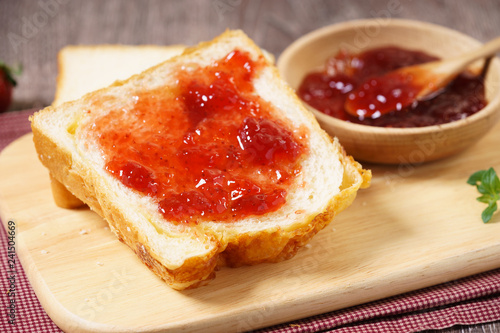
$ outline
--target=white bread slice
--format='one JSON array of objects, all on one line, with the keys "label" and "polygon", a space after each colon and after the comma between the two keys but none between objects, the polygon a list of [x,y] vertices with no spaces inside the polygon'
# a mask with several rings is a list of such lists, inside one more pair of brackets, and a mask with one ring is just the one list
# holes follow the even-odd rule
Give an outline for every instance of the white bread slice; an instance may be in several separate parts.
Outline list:
[{"label": "white bread slice", "polygon": [[[214,61],[221,59],[234,50],[247,51],[253,59],[263,57],[262,51],[241,31],[228,31],[212,41],[187,49],[184,53],[129,79],[86,95],[78,100],[46,108],[31,118],[35,145],[41,161],[49,170],[52,176],[77,197],[106,219],[116,236],[131,248],[147,266],[173,288],[180,290],[198,286],[213,278],[218,265],[236,266],[266,262],[276,262],[290,258],[314,235],[328,224],[335,215],[351,204],[358,189],[369,185],[371,174],[346,154],[336,139],[331,139],[319,126],[315,119],[303,106],[294,93],[281,79],[276,68],[267,60],[252,82],[257,95],[273,105],[275,116],[280,117],[292,130],[306,127],[309,135],[304,139],[309,151],[301,161],[301,172],[287,189],[286,203],[276,211],[226,222],[197,219],[196,223],[182,224],[167,222],[158,211],[157,202],[126,187],[104,169],[104,161],[99,147],[86,133],[84,124],[92,119],[86,109],[103,115],[113,109],[126,108],[130,102],[130,96],[159,87],[176,85],[175,74],[181,66],[197,68],[208,66]],[[94,101],[101,101],[99,109],[93,106]]]},{"label": "white bread slice", "polygon": [[134,46],[130,45],[71,45],[61,49],[58,54],[58,73],[55,96],[52,106],[56,106],[68,101],[75,100],[92,91],[106,87],[118,80],[126,79],[183,52],[186,46],[181,45],[171,45],[167,46],[145,45]]}]

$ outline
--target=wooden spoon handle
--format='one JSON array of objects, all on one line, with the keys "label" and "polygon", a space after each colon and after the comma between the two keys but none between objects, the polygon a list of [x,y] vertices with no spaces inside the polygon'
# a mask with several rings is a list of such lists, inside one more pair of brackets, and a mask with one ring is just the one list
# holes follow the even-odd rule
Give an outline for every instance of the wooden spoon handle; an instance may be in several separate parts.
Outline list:
[{"label": "wooden spoon handle", "polygon": [[468,65],[477,60],[492,55],[500,50],[500,36],[488,42],[481,47],[472,51],[462,54],[458,56],[440,61],[441,65],[436,65],[434,68],[436,69],[435,73],[458,73],[464,70]]}]

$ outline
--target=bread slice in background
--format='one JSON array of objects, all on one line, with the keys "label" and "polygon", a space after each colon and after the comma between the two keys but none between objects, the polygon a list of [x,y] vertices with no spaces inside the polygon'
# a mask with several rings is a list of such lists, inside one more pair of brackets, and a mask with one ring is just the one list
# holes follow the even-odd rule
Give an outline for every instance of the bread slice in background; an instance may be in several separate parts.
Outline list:
[{"label": "bread slice in background", "polygon": [[[78,100],[49,107],[35,114],[31,119],[35,145],[41,162],[48,168],[51,176],[66,187],[69,191],[108,221],[110,227],[120,240],[127,244],[149,268],[173,288],[180,290],[201,285],[215,276],[215,269],[222,265],[236,266],[279,261],[290,258],[318,232],[353,201],[359,188],[367,186],[372,175],[346,154],[336,139],[330,138],[319,126],[315,119],[304,107],[293,91],[285,83],[272,63],[268,60],[253,82],[257,94],[273,105],[273,112],[293,129],[306,128],[308,132],[307,140],[308,153],[301,162],[301,172],[287,189],[286,203],[276,211],[226,222],[211,221],[198,217],[195,223],[180,224],[165,220],[152,199],[126,187],[104,169],[104,162],[98,146],[88,138],[84,124],[89,121],[87,111],[105,113],[112,109],[128,107],[130,96],[156,87],[175,84],[175,74],[181,65],[204,67],[224,57],[235,49],[249,52],[252,58],[264,57],[262,52],[242,31],[228,31],[212,41],[188,49],[180,56],[176,56],[125,81],[117,82],[106,88],[89,93]],[[96,100],[100,105],[99,109],[94,106]]]},{"label": "bread slice in background", "polygon": [[[168,45],[164,46],[156,45],[117,45],[106,44],[102,45],[72,45],[62,48],[58,54],[58,74],[54,101],[51,105],[56,106],[68,101],[75,100],[90,92],[106,87],[118,80],[124,80],[147,69],[183,52],[187,46],[181,45]],[[274,56],[268,52],[263,52],[270,61],[274,62]]]},{"label": "bread slice in background", "polygon": [[58,52],[58,73],[55,96],[52,106],[56,106],[68,101],[75,100],[92,91],[106,87],[118,80],[126,79],[183,52],[186,46],[180,45],[159,46],[153,45],[141,45],[137,46],[127,45],[76,45],[65,47]]}]

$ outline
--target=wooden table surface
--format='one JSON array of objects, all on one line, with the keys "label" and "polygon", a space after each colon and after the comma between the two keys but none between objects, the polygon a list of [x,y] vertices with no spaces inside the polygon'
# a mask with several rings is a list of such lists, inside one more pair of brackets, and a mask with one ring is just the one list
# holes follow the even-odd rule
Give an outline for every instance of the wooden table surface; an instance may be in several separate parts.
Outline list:
[{"label": "wooden table surface", "polygon": [[[439,0],[352,0],[348,1],[334,0],[288,0],[185,0],[171,1],[149,0],[144,1],[96,0],[0,0],[0,59],[10,64],[21,63],[24,69],[16,87],[11,111],[48,105],[53,101],[57,71],[57,52],[66,45],[75,44],[184,44],[189,45],[212,38],[228,28],[238,28],[243,30],[262,47],[277,56],[291,43],[300,36],[320,27],[348,20],[379,17],[383,22],[392,18],[404,18],[426,21],[450,27],[483,41],[491,39],[500,34],[500,1],[496,0]],[[500,322],[488,324],[451,328],[438,332],[500,332]]]}]

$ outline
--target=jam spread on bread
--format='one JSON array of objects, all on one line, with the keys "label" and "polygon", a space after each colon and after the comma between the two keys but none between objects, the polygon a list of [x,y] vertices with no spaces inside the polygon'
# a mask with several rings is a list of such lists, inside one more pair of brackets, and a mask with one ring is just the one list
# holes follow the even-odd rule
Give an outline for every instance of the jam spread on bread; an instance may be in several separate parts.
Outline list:
[{"label": "jam spread on bread", "polygon": [[[442,124],[462,119],[479,111],[487,104],[484,93],[484,79],[482,75],[476,76],[466,72],[462,73],[441,91],[427,99],[416,102],[405,108],[398,109],[397,105],[413,99],[416,87],[405,83],[405,77],[396,75],[386,77],[382,80],[374,78],[403,67],[425,63],[438,58],[421,52],[389,46],[368,50],[359,54],[351,54],[342,52],[328,59],[324,71],[309,73],[303,80],[297,92],[301,99],[314,108],[326,114],[342,120],[360,124],[383,127],[419,127]],[[394,111],[383,114],[375,112],[367,112],[358,116],[354,116],[345,111],[344,106],[347,97],[352,99],[351,104],[362,105],[384,103],[395,106]],[[359,86],[368,81],[380,89],[368,89],[375,94],[368,95],[364,89],[360,89],[360,94],[351,93]]]},{"label": "jam spread on bread", "polygon": [[252,60],[246,52],[234,51],[205,67],[183,66],[175,74],[176,84],[157,88],[131,96],[130,106],[112,110],[104,116],[96,116],[85,129],[96,138],[105,159],[105,169],[129,188],[154,198],[158,205],[159,212],[167,219],[176,223],[203,220],[230,222],[251,215],[259,215],[278,210],[286,201],[288,185],[300,174],[300,160],[308,149],[305,140],[307,133],[306,128],[294,128],[286,121],[275,116],[274,107],[256,94],[252,81],[264,63],[263,59]]}]

